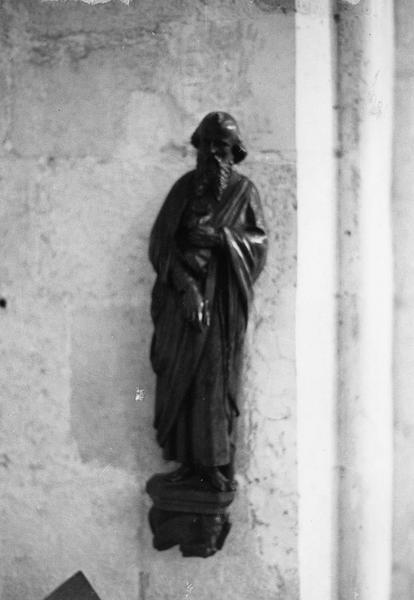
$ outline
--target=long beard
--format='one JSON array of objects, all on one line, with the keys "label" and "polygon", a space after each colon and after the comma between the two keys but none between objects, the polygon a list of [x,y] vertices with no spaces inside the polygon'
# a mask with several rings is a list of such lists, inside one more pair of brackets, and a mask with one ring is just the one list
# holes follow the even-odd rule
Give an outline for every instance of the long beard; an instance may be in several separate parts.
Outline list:
[{"label": "long beard", "polygon": [[202,196],[208,193],[212,194],[216,200],[220,200],[223,193],[227,185],[232,172],[232,167],[233,163],[230,161],[224,161],[217,157],[206,157],[199,155],[197,159],[196,178],[197,176],[197,195]]}]

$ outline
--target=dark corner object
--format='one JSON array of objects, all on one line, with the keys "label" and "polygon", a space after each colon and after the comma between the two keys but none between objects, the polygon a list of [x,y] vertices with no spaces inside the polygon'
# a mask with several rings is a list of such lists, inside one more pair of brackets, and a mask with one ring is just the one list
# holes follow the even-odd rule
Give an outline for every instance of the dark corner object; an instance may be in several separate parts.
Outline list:
[{"label": "dark corner object", "polygon": [[45,600],[101,600],[83,573],[80,570],[45,598]]},{"label": "dark corner object", "polygon": [[236,488],[234,469],[236,419],[239,414],[238,396],[243,344],[254,284],[265,263],[267,240],[258,190],[248,178],[234,170],[233,165],[242,161],[247,154],[235,119],[225,112],[212,112],[205,117],[192,135],[191,142],[197,150],[197,166],[175,183],[161,208],[151,232],[149,256],[157,276],[152,293],[151,312],[154,328],[151,350],[151,364],[157,377],[154,424],[164,459],[182,464],[175,472],[154,475],[147,483],[147,491],[153,502],[149,517],[155,549],[164,550],[179,544],[183,556],[210,556],[222,547],[230,528],[227,508],[234,499]]}]

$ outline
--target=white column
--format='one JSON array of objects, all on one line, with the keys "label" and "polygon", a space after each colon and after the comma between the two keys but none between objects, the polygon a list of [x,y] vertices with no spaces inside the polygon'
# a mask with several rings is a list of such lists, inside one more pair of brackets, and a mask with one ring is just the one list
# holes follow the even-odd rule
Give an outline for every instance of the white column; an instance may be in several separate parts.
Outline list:
[{"label": "white column", "polygon": [[[299,560],[301,600],[390,600],[392,506],[392,308],[392,256],[390,211],[393,73],[393,8],[391,0],[340,1],[336,9],[339,19],[338,39],[334,32],[330,0],[297,0],[296,52],[298,183],[298,273],[297,318],[299,527]],[[336,121],[339,129],[340,146],[339,161],[335,165]],[[340,481],[337,489],[335,471],[338,451]],[[339,314],[336,305],[337,280],[340,284]],[[338,85],[338,98],[334,98],[335,80]],[[336,103],[339,107],[337,120],[333,107]]]},{"label": "white column", "polygon": [[336,381],[337,377],[336,348],[336,287],[337,277],[336,254],[336,169],[335,151],[336,137],[335,92],[336,46],[330,0],[298,0],[296,6],[296,118],[298,221],[298,253],[296,342],[298,421],[299,556],[300,600],[333,600],[336,592],[336,492],[335,481],[336,417]]},{"label": "white column", "polygon": [[365,422],[359,439],[361,468],[366,483],[362,518],[365,533],[361,550],[362,587],[360,596],[361,600],[390,600],[392,517],[393,418],[392,395],[392,308],[393,296],[392,273],[391,210],[390,204],[392,152],[392,52],[393,44],[392,21],[392,1],[371,0],[370,24],[366,47],[366,76],[368,97],[362,130],[361,159],[361,194],[360,203],[362,271],[361,308],[361,397],[363,405]]},{"label": "white column", "polygon": [[391,567],[393,419],[392,402],[392,303],[393,299],[391,225],[392,111],[393,77],[393,4],[391,0],[364,0],[354,7],[343,4],[340,13],[339,62],[338,71],[342,120],[340,124],[343,156],[340,162],[341,172],[339,195],[342,216],[339,236],[350,235],[341,247],[341,302],[342,320],[345,324],[340,343],[341,386],[340,453],[342,476],[340,487],[339,595],[341,600],[389,600]]}]

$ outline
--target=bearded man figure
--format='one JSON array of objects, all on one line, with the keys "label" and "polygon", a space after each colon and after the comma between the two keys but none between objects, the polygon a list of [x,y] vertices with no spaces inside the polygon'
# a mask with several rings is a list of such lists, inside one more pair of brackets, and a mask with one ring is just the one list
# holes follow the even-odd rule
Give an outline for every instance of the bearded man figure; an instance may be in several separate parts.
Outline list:
[{"label": "bearded man figure", "polygon": [[177,181],[166,198],[151,232],[149,256],[157,275],[153,290],[151,312],[154,325],[154,333],[151,349],[151,362],[157,377],[154,425],[164,458],[181,463],[181,467],[165,477],[170,482],[179,483],[198,476],[214,490],[221,492],[234,490],[234,482],[235,418],[239,414],[238,395],[243,343],[252,295],[253,285],[264,265],[267,245],[264,222],[258,192],[250,180],[233,169],[233,165],[242,161],[247,153],[241,140],[236,121],[226,112],[212,112],[203,119],[190,140],[198,151],[196,169],[186,174]]}]

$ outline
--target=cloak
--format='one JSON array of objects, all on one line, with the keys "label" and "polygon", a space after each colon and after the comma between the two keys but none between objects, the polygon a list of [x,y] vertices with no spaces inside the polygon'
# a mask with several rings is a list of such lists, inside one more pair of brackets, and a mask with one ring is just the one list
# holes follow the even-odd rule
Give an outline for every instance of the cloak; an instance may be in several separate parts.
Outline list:
[{"label": "cloak", "polygon": [[[149,258],[158,276],[152,292],[151,313],[154,325],[154,333],[151,346],[151,363],[157,377],[154,426],[157,430],[157,439],[167,459],[215,465],[226,464],[230,461],[229,448],[233,416],[238,414],[237,394],[241,363],[242,348],[254,283],[264,266],[267,244],[263,215],[257,190],[248,178],[234,170],[210,223],[222,234],[222,244],[211,251],[204,280],[199,282],[183,257],[183,242],[178,238],[185,211],[195,197],[195,171],[191,171],[178,180],[169,193],[157,217],[150,236]],[[181,294],[186,282],[196,284],[211,310],[211,324],[200,330],[184,319],[181,306]]]}]

